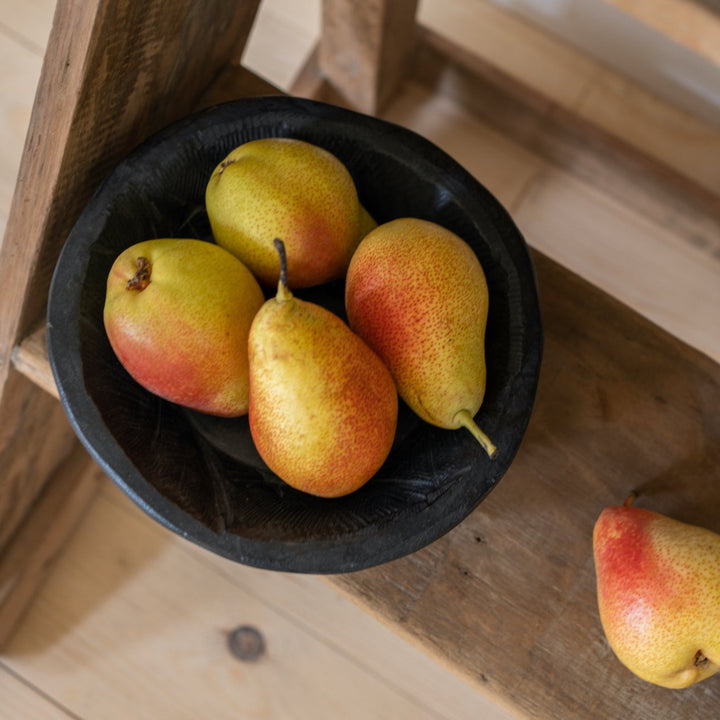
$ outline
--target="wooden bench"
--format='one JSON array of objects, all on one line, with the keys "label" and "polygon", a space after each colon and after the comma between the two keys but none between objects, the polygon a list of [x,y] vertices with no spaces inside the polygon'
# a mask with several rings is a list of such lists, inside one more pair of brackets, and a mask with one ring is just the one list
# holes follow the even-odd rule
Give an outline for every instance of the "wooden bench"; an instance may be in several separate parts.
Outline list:
[{"label": "wooden bench", "polygon": [[[328,580],[518,717],[581,718],[713,717],[720,705],[720,686],[714,680],[678,694],[635,681],[612,655],[604,639],[597,615],[591,547],[592,524],[604,505],[621,502],[631,489],[640,490],[638,503],[720,531],[720,367],[540,253],[534,251],[545,334],[545,352],[536,407],[521,450],[501,484],[469,518],[449,534],[416,554],[377,568]],[[0,254],[0,641],[6,640],[98,486],[102,475],[77,442],[57,398],[44,343],[45,300],[54,263],[70,227],[101,178],[141,139],[180,116],[216,101],[278,91],[247,71],[239,62],[260,0],[227,3],[222,0],[150,0],[132,5],[59,0],[32,118],[18,184]],[[324,30],[318,50],[297,91],[376,113],[409,72],[408,57],[429,38],[415,31],[415,0],[329,0],[324,3]]]}]

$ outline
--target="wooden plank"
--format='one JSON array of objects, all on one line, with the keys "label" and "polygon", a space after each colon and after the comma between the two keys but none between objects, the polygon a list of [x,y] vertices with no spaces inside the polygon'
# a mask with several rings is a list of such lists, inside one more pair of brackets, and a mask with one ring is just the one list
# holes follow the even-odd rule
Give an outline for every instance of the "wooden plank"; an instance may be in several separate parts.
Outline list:
[{"label": "wooden plank", "polygon": [[[508,91],[520,86],[527,97],[529,88],[548,109],[568,111],[603,130],[607,136],[617,136],[640,151],[715,193],[720,185],[720,164],[716,160],[720,151],[717,116],[710,113],[711,101],[699,103],[705,110],[702,116],[680,111],[672,102],[682,102],[682,83],[676,84],[676,98],[663,94],[664,100],[622,74],[622,68],[611,69],[551,33],[493,2],[482,1],[469,3],[464,0],[429,0],[421,5],[418,15],[420,25],[450,43],[477,63],[469,68],[482,75],[494,70],[507,85]],[[668,133],[679,139],[674,142],[666,142]],[[579,3],[591,7],[592,2]],[[524,3],[537,7],[539,3]],[[669,93],[669,85],[662,86]]]},{"label": "wooden plank", "polygon": [[[720,150],[720,131],[701,129],[677,116],[674,121],[658,100],[648,100],[644,112],[638,95],[606,97],[602,116],[627,117],[629,111],[632,119],[623,130],[600,123],[586,111],[589,98],[579,107],[557,103],[550,95],[510,73],[502,66],[492,64],[433,31],[422,26],[409,82],[425,89],[427,109],[422,117],[408,117],[396,103],[390,103],[381,115],[389,119],[417,123],[423,132],[464,162],[477,156],[472,147],[463,147],[433,119],[433,104],[455,105],[466,109],[481,123],[497,132],[500,144],[515,143],[535,159],[522,164],[541,170],[539,161],[561,168],[613,197],[659,225],[686,238],[690,244],[720,259],[720,186],[713,179],[719,165],[711,162]],[[311,55],[292,88],[293,94],[349,105],[318,69],[316,55]],[[641,138],[640,122],[631,134],[627,126],[635,127],[634,120],[642,113],[665,119],[651,134],[645,122],[646,138]],[[692,149],[693,159],[678,166],[676,148]],[[395,100],[407,104],[407,93],[412,90],[407,84]],[[648,133],[656,138],[648,149]]]},{"label": "wooden plank", "polygon": [[[662,137],[665,145],[692,146],[696,160],[690,164],[698,173],[678,167],[675,158],[676,151],[668,148],[656,153],[640,136],[642,131],[635,119],[642,112],[635,107],[643,103],[634,95],[622,98],[619,91],[612,101],[605,96],[608,105],[604,114],[626,117],[626,128],[621,132],[600,122],[588,113],[585,104],[557,104],[551,96],[434,32],[424,28],[411,79],[460,104],[483,121],[547,161],[570,170],[581,178],[592,181],[605,191],[636,204],[643,212],[657,216],[658,207],[664,208],[662,223],[688,222],[698,213],[720,215],[720,187],[714,178],[705,175],[702,164],[713,165],[713,173],[717,174],[717,164],[711,161],[720,151],[720,130],[707,127],[697,134],[692,131],[693,125],[689,119],[675,116],[676,123],[664,122],[656,132],[658,147]],[[693,227],[691,231],[720,244],[720,224],[716,221],[703,230]],[[659,116],[663,116],[662,103],[645,98],[648,116],[657,108]],[[628,127],[634,128],[632,135],[628,135]],[[676,141],[668,144],[668,136]],[[699,160],[701,155],[712,159]]]},{"label": "wooden plank", "polygon": [[427,0],[420,5],[417,17],[419,25],[448,40],[465,52],[472,55],[485,64],[497,68],[517,82],[534,89],[542,96],[561,106],[572,106],[582,94],[597,68],[597,64],[588,56],[575,50],[561,40],[507,9],[508,2],[502,4],[488,0],[478,0],[472,3],[465,0]]},{"label": "wooden plank", "polygon": [[322,0],[322,31],[319,48],[318,61],[321,72],[342,97],[358,110],[374,115],[381,109],[396,90],[407,70],[409,58],[415,46],[415,16],[418,0],[369,0],[359,3],[354,0]]},{"label": "wooden plank", "polygon": [[8,641],[31,600],[35,597],[38,590],[88,505],[95,495],[103,475],[99,468],[91,461],[79,444],[75,441],[73,452],[49,481],[24,523],[17,531],[10,546],[0,558],[0,649]]},{"label": "wooden plank", "polygon": [[627,15],[653,28],[691,51],[720,65],[720,19],[717,13],[718,9],[716,0],[604,0]]},{"label": "wooden plank", "polygon": [[433,142],[454,158],[492,192],[506,208],[511,209],[521,202],[528,185],[547,167],[543,159],[499,130],[490,126],[478,116],[468,112],[449,97],[418,83],[408,83],[405,89],[388,107],[381,117],[385,119],[411,128]]},{"label": "wooden plank", "polygon": [[[604,68],[595,78],[575,108],[577,115],[605,130],[627,145],[635,147],[644,154],[661,162],[717,196],[720,191],[720,127],[720,112],[707,110],[704,115],[693,115],[664,101],[659,96]],[[669,137],[675,138],[675,142],[668,142]]]},{"label": "wooden plank", "polygon": [[[720,215],[697,213],[692,219],[697,226],[709,225],[713,219],[718,227],[718,236],[709,236],[707,244],[699,245],[703,235],[681,234],[676,221],[681,215],[666,223],[633,207],[631,192],[625,203],[614,193],[603,193],[595,186],[548,166],[528,184],[520,200],[513,208],[513,216],[531,245],[630,306],[647,318],[663,326],[668,332],[720,362],[720,253],[713,255],[720,247],[710,243],[720,242]],[[626,270],[629,266],[638,270],[629,281]],[[672,205],[678,206],[679,194]],[[659,196],[657,210],[662,211]]]},{"label": "wooden plank", "polygon": [[674,695],[635,678],[615,659],[604,638],[597,614],[591,544],[593,523],[604,506],[621,503],[632,489],[640,490],[639,504],[720,532],[720,367],[542,255],[535,253],[545,333],[546,350],[535,409],[522,448],[504,479],[485,502],[457,529],[421,552],[382,567],[332,579],[334,584],[485,692],[511,705],[519,718],[549,717],[575,720],[618,717],[641,720],[654,716],[672,720],[715,714],[720,702],[720,684],[711,681]]},{"label": "wooden plank", "polygon": [[49,364],[45,324],[44,320],[13,350],[12,361],[16,369],[44,391],[59,400],[59,393]]},{"label": "wooden plank", "polygon": [[0,697],[2,697],[2,711],[4,719],[23,718],[23,720],[73,720],[71,715],[42,694],[38,689],[31,686],[8,669],[0,661]]}]

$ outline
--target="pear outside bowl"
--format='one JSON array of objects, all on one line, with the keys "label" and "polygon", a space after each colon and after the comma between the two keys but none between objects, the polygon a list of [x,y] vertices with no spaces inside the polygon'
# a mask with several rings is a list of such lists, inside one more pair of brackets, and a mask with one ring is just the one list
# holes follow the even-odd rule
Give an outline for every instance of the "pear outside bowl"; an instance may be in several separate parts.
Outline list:
[{"label": "pear outside bowl", "polygon": [[[216,106],[179,121],[144,142],[107,177],[82,212],[59,257],[49,295],[47,336],[50,361],[65,410],[79,438],[111,479],[142,509],[169,529],[211,551],[244,564],[281,571],[316,573],[342,573],[374,566],[418,550],[447,533],[473,511],[504,475],[519,447],[532,411],[541,362],[542,334],[534,272],[526,244],[511,218],[490,192],[438,147],[415,133],[394,124],[323,103],[287,97],[249,98]],[[423,423],[402,406],[395,444],[384,466],[363,488],[348,496],[328,501],[293,491],[267,469],[253,447],[246,418],[223,420],[187,411],[150,394],[132,380],[115,358],[105,334],[102,317],[107,274],[116,256],[131,244],[154,237],[211,237],[204,205],[204,188],[214,168],[237,144],[269,135],[300,138],[326,148],[345,162],[357,185],[361,201],[379,223],[405,215],[436,221],[464,238],[478,255],[488,278],[490,305],[486,343],[488,378],[486,398],[476,419],[500,449],[492,461],[466,430],[447,431]],[[343,315],[343,283],[335,283],[297,293]]]}]

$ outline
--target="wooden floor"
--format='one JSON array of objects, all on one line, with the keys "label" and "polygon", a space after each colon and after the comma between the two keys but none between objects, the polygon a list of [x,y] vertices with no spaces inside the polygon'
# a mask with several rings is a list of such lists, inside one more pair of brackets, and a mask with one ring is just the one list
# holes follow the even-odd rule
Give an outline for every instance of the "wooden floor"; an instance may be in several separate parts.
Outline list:
[{"label": "wooden floor", "polygon": [[[270,573],[234,565],[194,547],[151,522],[108,480],[0,660],[0,719],[93,718],[283,718],[502,719],[510,716],[371,618],[319,578]],[[420,131],[458,159],[503,201],[530,242],[720,362],[720,223],[717,198],[720,193],[720,131],[682,113],[552,39],[479,1],[445,0],[421,4],[421,20],[462,47],[496,57],[507,42],[519,49],[503,69],[514,82],[531,84],[542,96],[522,122],[506,108],[493,106],[492,88],[469,77],[466,66],[443,62],[441,39],[427,59],[425,80],[411,80],[384,116]],[[0,231],[4,227],[54,4],[53,0],[0,0]],[[283,88],[290,89],[318,35],[319,0],[266,0],[248,51],[246,63]],[[227,634],[240,625],[254,626],[265,636],[266,652],[257,662],[241,662],[228,651]],[[629,163],[619,151],[626,143],[639,150]],[[586,135],[583,121],[597,126],[597,134]],[[667,179],[689,192],[672,194]],[[658,183],[651,180],[656,162]]]}]

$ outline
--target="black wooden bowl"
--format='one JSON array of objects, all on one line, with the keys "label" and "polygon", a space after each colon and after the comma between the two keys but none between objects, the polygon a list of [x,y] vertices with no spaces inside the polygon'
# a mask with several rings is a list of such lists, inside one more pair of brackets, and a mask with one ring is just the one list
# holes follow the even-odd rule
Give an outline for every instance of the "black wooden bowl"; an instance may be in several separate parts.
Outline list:
[{"label": "black wooden bowl", "polygon": [[[282,571],[337,573],[362,569],[408,554],[439,538],[465,518],[500,480],[516,453],[529,420],[539,375],[542,335],[534,273],[526,244],[507,213],[490,193],[451,158],[419,135],[387,122],[322,103],[283,97],[245,99],[217,106],[184,119],[149,139],[114,170],[89,202],[67,240],[56,267],[49,298],[47,338],[50,360],[63,404],[80,439],[109,476],[149,515],[180,535],[223,556],[250,565]],[[270,473],[254,450],[246,419],[222,420],[194,413],[155,397],[135,383],[119,364],[106,338],[102,317],[107,274],[116,256],[131,244],[155,237],[211,237],[204,209],[204,189],[213,169],[230,150],[244,142],[266,136],[292,136],[323,146],[344,161],[355,180],[362,201],[379,223],[405,215],[434,220],[461,235],[475,249],[488,277],[490,300],[486,347],[488,374],[487,396],[476,419],[500,449],[492,461],[466,430],[444,431],[420,421],[403,405],[395,445],[382,469],[361,489],[341,499],[320,499],[294,491]],[[342,283],[302,293],[342,314]]]}]

